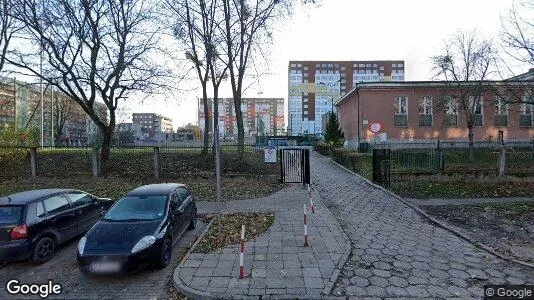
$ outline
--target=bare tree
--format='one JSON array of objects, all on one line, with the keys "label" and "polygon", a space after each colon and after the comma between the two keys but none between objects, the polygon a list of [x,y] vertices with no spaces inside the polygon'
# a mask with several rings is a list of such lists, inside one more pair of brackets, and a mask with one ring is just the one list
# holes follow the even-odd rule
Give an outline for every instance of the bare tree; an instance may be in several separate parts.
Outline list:
[{"label": "bare tree", "polygon": [[[255,51],[267,45],[266,41],[270,38],[275,23],[290,13],[293,5],[299,1],[287,0],[221,0],[223,5],[224,19],[223,29],[225,40],[225,52],[227,56],[228,69],[234,102],[238,132],[238,155],[242,160],[244,152],[244,132],[243,115],[241,109],[245,75],[250,64],[251,58]],[[311,0],[302,0],[301,3],[314,3],[317,1]]]},{"label": "bare tree", "polygon": [[66,122],[71,116],[71,112],[75,103],[73,100],[58,93],[54,102],[53,115],[53,121],[55,125],[54,131],[55,141],[55,145],[58,146],[61,144],[61,138],[63,134]]},{"label": "bare tree", "polygon": [[432,57],[433,66],[437,76],[450,82],[449,95],[441,100],[440,106],[448,106],[452,110],[456,109],[464,115],[467,123],[470,155],[470,159],[474,159],[474,137],[473,130],[477,117],[477,111],[481,109],[483,98],[484,95],[493,89],[492,85],[488,80],[495,63],[495,54],[491,40],[483,39],[479,37],[476,30],[466,32],[459,32],[454,35],[451,40],[445,43],[444,54]]},{"label": "bare tree", "polygon": [[210,66],[207,62],[210,58],[211,53],[209,47],[206,47],[209,36],[213,33],[213,24],[214,20],[207,17],[215,11],[216,0],[167,0],[166,4],[172,13],[171,18],[174,19],[173,30],[174,36],[180,40],[184,46],[186,51],[186,58],[192,62],[202,89],[202,98],[204,117],[203,155],[207,155],[209,147],[209,135],[210,127],[209,108],[207,87],[210,71]]},{"label": "bare tree", "polygon": [[10,46],[11,42],[13,38],[16,33],[22,30],[21,23],[16,20],[12,15],[12,8],[15,2],[12,0],[0,0],[0,64],[0,72],[4,70],[6,59],[6,55]]},{"label": "bare tree", "polygon": [[502,40],[506,49],[508,49],[507,54],[508,54],[517,60],[523,63],[534,64],[534,22],[531,20],[534,13],[534,0],[521,0],[518,8],[515,2],[513,4],[507,15],[502,20],[502,28],[501,32]]},{"label": "bare tree", "polygon": [[[101,152],[101,161],[104,167],[108,160],[111,142],[116,123],[116,111],[120,102],[135,92],[150,92],[161,86],[158,80],[169,74],[150,58],[159,50],[157,46],[160,30],[157,20],[157,5],[147,0],[51,0],[46,2],[30,0],[19,0],[13,8],[13,16],[26,26],[25,34],[32,40],[35,49],[19,49],[9,58],[9,62],[28,71],[32,74],[55,86],[62,92],[76,101],[99,129],[102,137]],[[96,105],[99,101],[105,103],[108,116],[99,115]],[[45,62],[43,72],[39,70],[39,54],[42,54]]]}]

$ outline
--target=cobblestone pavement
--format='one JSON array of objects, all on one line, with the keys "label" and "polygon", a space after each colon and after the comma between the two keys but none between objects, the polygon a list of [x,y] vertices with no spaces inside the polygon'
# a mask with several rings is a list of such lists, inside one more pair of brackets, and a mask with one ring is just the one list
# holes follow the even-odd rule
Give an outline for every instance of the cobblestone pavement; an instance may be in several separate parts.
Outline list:
[{"label": "cobblestone pavement", "polygon": [[328,209],[324,207],[319,199],[315,199],[316,212],[312,214],[308,209],[308,221],[309,247],[303,247],[303,204],[309,204],[308,191],[300,185],[296,185],[264,198],[247,200],[238,200],[225,203],[198,203],[199,213],[218,212],[275,212],[275,221],[268,231],[253,240],[246,241],[244,260],[245,271],[248,276],[244,279],[238,280],[239,269],[238,246],[229,246],[210,254],[192,253],[183,265],[179,266],[174,276],[175,282],[181,290],[187,289],[191,295],[221,298],[259,298],[257,296],[279,298],[319,298],[324,291],[329,292],[342,266],[348,257],[350,246],[339,225]]},{"label": "cobblestone pavement", "polygon": [[[76,255],[78,239],[72,241],[60,248],[52,259],[43,265],[34,265],[29,262],[10,263],[0,267],[0,299],[19,299],[24,297],[20,295],[8,295],[6,287],[7,280],[18,279],[21,284],[29,284],[33,283],[42,284],[52,280],[54,284],[61,284],[63,292],[57,296],[53,296],[49,298],[70,299],[153,299],[165,297],[166,287],[176,266],[179,262],[179,258],[189,244],[195,241],[207,224],[199,221],[197,228],[193,231],[188,232],[174,245],[173,260],[169,266],[162,270],[157,270],[148,268],[136,274],[116,276],[85,276],[78,270]],[[26,298],[40,298],[35,296]]]},{"label": "cobblestone pavement", "polygon": [[314,153],[311,157],[311,166],[312,182],[322,197],[324,203],[338,219],[352,244],[352,252],[335,284],[332,294],[359,297],[472,297],[479,298],[483,297],[483,284],[534,284],[534,270],[501,260],[475,247],[449,232],[433,225],[406,205],[354,175],[336,165],[327,159]]}]

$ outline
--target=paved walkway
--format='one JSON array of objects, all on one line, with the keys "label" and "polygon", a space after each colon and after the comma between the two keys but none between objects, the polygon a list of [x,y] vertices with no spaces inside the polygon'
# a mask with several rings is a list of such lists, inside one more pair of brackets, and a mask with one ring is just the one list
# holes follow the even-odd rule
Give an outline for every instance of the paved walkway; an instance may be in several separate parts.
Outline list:
[{"label": "paved walkway", "polygon": [[337,166],[329,160],[314,153],[311,157],[311,166],[312,182],[322,197],[325,204],[337,218],[352,243],[352,253],[336,283],[333,291],[334,295],[381,297],[474,297],[479,298],[483,297],[482,287],[486,284],[515,284],[534,283],[534,271],[496,258],[475,247],[449,232],[433,225],[409,207],[388,194],[367,183],[362,179]]},{"label": "paved walkway", "polygon": [[415,205],[423,206],[444,205],[468,205],[491,204],[504,204],[515,203],[530,202],[534,202],[534,198],[505,197],[499,197],[495,198],[474,198],[452,199],[413,199],[411,198],[405,199]]},{"label": "paved walkway", "polygon": [[246,200],[238,200],[225,203],[198,202],[199,213],[227,212],[275,212],[275,222],[268,231],[255,239],[246,242],[244,264],[246,273],[251,275],[242,280],[238,279],[239,269],[238,246],[230,246],[210,254],[192,253],[184,263],[178,267],[174,275],[174,280],[178,287],[189,296],[223,298],[259,298],[257,296],[279,298],[320,298],[323,292],[329,292],[348,256],[350,249],[350,245],[339,224],[329,210],[325,208],[320,200],[315,197],[316,213],[312,214],[308,209],[308,219],[309,247],[303,247],[303,204],[309,204],[308,190],[298,184],[265,198]]}]

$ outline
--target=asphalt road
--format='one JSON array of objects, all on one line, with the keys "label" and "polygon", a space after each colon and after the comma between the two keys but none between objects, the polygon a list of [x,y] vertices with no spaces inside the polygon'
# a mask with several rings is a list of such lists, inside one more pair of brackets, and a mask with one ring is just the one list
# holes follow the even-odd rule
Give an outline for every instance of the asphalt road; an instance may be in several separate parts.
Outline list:
[{"label": "asphalt road", "polygon": [[58,298],[63,299],[163,299],[167,297],[167,285],[179,260],[185,249],[195,241],[205,227],[205,223],[199,221],[196,229],[187,233],[175,243],[171,264],[163,270],[148,268],[135,274],[110,276],[88,276],[81,273],[78,268],[76,257],[78,238],[58,248],[55,256],[45,264],[35,265],[27,261],[0,265],[0,299],[18,299],[22,298],[33,299],[43,299],[38,296],[10,295],[7,290],[6,285],[9,280],[16,279],[22,284],[45,284],[50,280],[55,284],[61,285],[62,293],[58,295],[51,295],[50,299]]}]

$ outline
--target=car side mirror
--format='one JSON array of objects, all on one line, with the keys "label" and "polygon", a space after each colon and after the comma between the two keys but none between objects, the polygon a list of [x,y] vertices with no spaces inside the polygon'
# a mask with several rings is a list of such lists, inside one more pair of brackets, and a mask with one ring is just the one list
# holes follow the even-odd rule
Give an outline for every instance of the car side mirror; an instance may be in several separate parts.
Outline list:
[{"label": "car side mirror", "polygon": [[174,215],[179,215],[183,213],[185,211],[181,208],[176,208],[174,211]]}]

